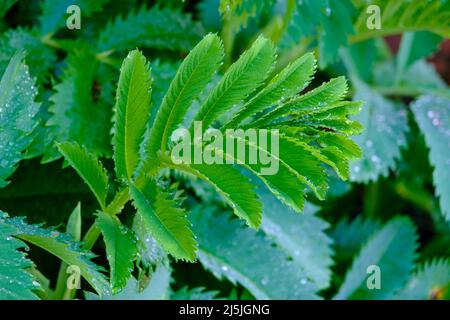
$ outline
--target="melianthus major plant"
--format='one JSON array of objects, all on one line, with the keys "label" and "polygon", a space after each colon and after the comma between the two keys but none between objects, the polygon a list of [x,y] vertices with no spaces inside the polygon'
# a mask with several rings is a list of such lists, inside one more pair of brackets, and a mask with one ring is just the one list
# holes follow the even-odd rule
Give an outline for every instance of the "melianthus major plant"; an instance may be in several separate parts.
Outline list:
[{"label": "melianthus major plant", "polygon": [[[89,299],[212,299],[217,297],[271,299],[406,299],[447,298],[449,285],[448,236],[448,173],[450,109],[448,87],[424,59],[449,34],[448,1],[374,1],[382,10],[382,30],[367,30],[365,1],[252,1],[203,0],[193,5],[181,2],[161,3],[148,8],[135,1],[111,4],[106,1],[67,1],[81,6],[86,27],[73,34],[64,30],[65,2],[48,0],[33,9],[10,0],[0,10],[0,16],[29,10],[40,12],[37,24],[32,18],[26,27],[9,28],[2,19],[0,43],[0,69],[4,70],[0,85],[0,210],[0,235],[0,299],[67,299],[84,296]],[[276,175],[261,175],[260,164],[175,164],[170,156],[175,144],[174,133],[181,125],[191,128],[194,121],[201,121],[205,129],[277,129],[280,148],[279,155],[265,145],[254,145],[246,136],[240,139],[249,152],[262,152],[280,161]],[[382,290],[368,290],[367,279],[368,266],[378,266],[382,272]],[[398,55],[391,54],[381,37],[403,32]],[[30,165],[39,156],[45,164],[62,158],[84,181],[52,164]],[[202,147],[228,159],[239,160],[225,149],[207,141]],[[38,247],[58,258],[47,266]],[[198,12],[199,22],[181,10]],[[209,272],[223,282],[207,280]],[[52,206],[40,208],[46,197]],[[78,290],[81,276],[84,295]],[[86,195],[86,184],[92,196]]]}]

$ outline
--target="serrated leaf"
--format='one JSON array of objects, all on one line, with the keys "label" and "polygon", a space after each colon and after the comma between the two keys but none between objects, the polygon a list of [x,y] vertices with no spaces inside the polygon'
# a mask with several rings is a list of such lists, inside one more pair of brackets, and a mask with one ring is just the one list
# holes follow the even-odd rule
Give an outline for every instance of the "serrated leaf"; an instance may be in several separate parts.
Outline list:
[{"label": "serrated leaf", "polygon": [[79,268],[81,276],[85,278],[90,285],[96,290],[99,295],[107,294],[109,291],[109,284],[105,277],[100,271],[104,270],[90,260],[96,256],[92,252],[81,249],[79,242],[73,242],[71,237],[54,229],[44,229],[38,225],[27,224],[22,218],[12,218],[7,220],[7,224],[17,229],[16,236],[21,239],[39,247],[47,251],[60,259],[69,266],[75,266]]},{"label": "serrated leaf", "polygon": [[431,164],[434,166],[433,177],[433,182],[436,189],[435,193],[439,197],[440,207],[446,220],[450,222],[450,165],[450,98],[430,95],[422,96],[412,104],[412,109],[413,113],[428,146],[430,150],[429,156]]},{"label": "serrated leaf", "polygon": [[233,219],[225,212],[218,212],[218,208],[197,206],[190,214],[199,243],[198,257],[203,266],[220,279],[226,278],[233,283],[239,283],[251,292],[256,299],[316,299],[317,286],[308,278],[306,273],[282,251],[273,246],[272,242],[261,233],[244,227],[240,221]]},{"label": "serrated leaf", "polygon": [[89,292],[85,292],[86,299],[89,300],[166,300],[169,296],[171,276],[170,268],[160,264],[152,274],[150,282],[147,287],[142,290],[140,290],[138,281],[132,277],[128,282],[125,288],[120,293],[113,295],[108,295],[101,297]]},{"label": "serrated leaf", "polygon": [[35,100],[37,93],[34,80],[29,75],[28,67],[23,63],[24,53],[18,52],[12,58],[7,68],[0,81],[0,178],[0,187],[4,187],[9,183],[5,180],[15,171],[17,165],[24,157],[24,151],[30,145],[33,140],[33,131],[37,125],[36,114],[38,113],[40,106]]},{"label": "serrated leaf", "polygon": [[113,143],[114,149],[114,160],[117,177],[121,180],[132,180],[133,175],[139,162],[139,151],[150,115],[151,93],[151,78],[150,69],[147,61],[140,51],[136,50],[130,52],[122,64],[116,97]]},{"label": "serrated leaf", "polygon": [[294,95],[302,91],[309,83],[315,70],[316,61],[312,54],[305,54],[305,55],[297,59],[287,66],[279,73],[271,79],[264,89],[263,89],[244,105],[241,110],[230,122],[226,124],[226,127],[232,128],[238,125],[247,118],[254,115],[258,112],[262,111],[282,101],[290,98]]},{"label": "serrated leaf", "polygon": [[137,255],[137,240],[134,232],[125,226],[114,216],[109,215],[99,211],[95,223],[101,231],[106,247],[107,256],[110,267],[110,278],[113,294],[119,292],[126,286],[129,279],[130,279],[133,268],[133,262]]},{"label": "serrated leaf", "polygon": [[259,227],[261,220],[261,205],[257,198],[253,185],[250,183],[248,178],[243,175],[236,169],[229,165],[220,165],[214,164],[210,165],[204,164],[198,164],[187,165],[181,164],[172,167],[175,169],[189,173],[205,181],[214,187],[219,194],[224,197],[228,204],[232,207],[235,214],[246,221],[248,225],[254,228]]},{"label": "serrated leaf", "polygon": [[37,78],[38,82],[43,82],[48,75],[49,70],[56,65],[56,56],[53,50],[46,46],[42,42],[36,29],[18,28],[14,29],[9,29],[0,36],[0,73],[5,70],[11,57],[15,54],[17,50],[24,51],[27,53],[26,61],[29,66],[30,72],[32,76]]},{"label": "serrated leaf", "polygon": [[55,33],[58,29],[66,27],[66,20],[70,15],[66,13],[69,6],[76,5],[80,7],[82,18],[88,17],[97,12],[101,11],[102,7],[110,0],[98,0],[94,1],[84,0],[46,0],[41,3],[41,14],[39,18],[41,33],[45,35],[49,33]]},{"label": "serrated leaf", "polygon": [[[370,3],[376,5],[380,8],[381,15],[382,35],[397,34],[399,30],[404,32],[409,31],[426,31],[435,33],[445,38],[450,34],[450,23],[448,17],[448,12],[450,8],[450,3],[446,0],[431,0],[426,2],[419,0],[406,1],[388,0],[377,0]],[[379,29],[372,28],[367,28],[367,19],[374,12],[365,12],[366,5],[361,3],[360,8],[365,10],[360,10],[360,14],[355,23],[355,28],[356,34],[350,37],[350,41],[355,42],[374,37],[380,37]]]},{"label": "serrated leaf", "polygon": [[347,94],[348,86],[345,77],[341,77],[335,78],[304,94],[293,98],[278,106],[273,110],[251,124],[254,126],[263,126],[279,118],[293,113],[295,114],[303,111],[304,113],[313,112],[319,112],[323,110],[323,108],[338,102]]},{"label": "serrated leaf", "polygon": [[[405,217],[395,218],[388,223],[380,230],[374,234],[362,248],[359,254],[355,258],[345,277],[344,283],[343,283],[334,299],[340,300],[347,299],[388,299],[392,298],[396,290],[401,288],[406,282],[414,267],[414,261],[416,257],[417,241],[416,229],[410,219]],[[373,265],[380,267],[381,288],[376,290],[370,290],[367,285],[366,280],[368,276],[367,268]]]},{"label": "serrated leaf", "polygon": [[223,49],[221,41],[217,35],[209,34],[203,38],[189,54],[185,59],[179,68],[175,77],[172,81],[159,109],[153,126],[150,133],[150,139],[147,146],[149,150],[150,156],[154,156],[155,152],[159,150],[165,150],[171,134],[181,123],[194,99],[199,95],[216,71],[223,56]]},{"label": "serrated leaf", "polygon": [[31,291],[39,288],[32,275],[25,270],[35,265],[26,257],[26,254],[17,250],[27,247],[23,242],[13,237],[17,234],[17,229],[13,226],[8,224],[3,220],[7,218],[7,215],[0,210],[0,300],[32,300],[37,299],[37,296]]},{"label": "serrated leaf", "polygon": [[325,234],[324,230],[328,227],[328,223],[316,216],[317,209],[312,205],[308,203],[301,214],[283,205],[266,189],[260,187],[258,193],[263,203],[263,215],[261,229],[274,240],[278,247],[287,253],[298,266],[320,289],[327,288],[330,282],[332,259],[331,239]]},{"label": "serrated leaf", "polygon": [[360,81],[356,80],[354,82],[356,93],[354,99],[364,101],[362,112],[352,118],[361,123],[365,129],[362,134],[353,138],[363,151],[363,158],[352,163],[350,176],[352,181],[363,182],[374,181],[380,176],[387,176],[390,170],[395,169],[395,161],[401,156],[401,148],[406,145],[406,132],[409,130],[407,120],[407,115],[401,103],[396,103],[384,97],[379,93]]},{"label": "serrated leaf", "polygon": [[336,252],[335,256],[335,260],[340,263],[346,264],[350,264],[354,256],[359,252],[361,248],[373,234],[381,228],[381,225],[379,221],[368,219],[363,219],[362,216],[358,216],[358,217],[350,221],[347,219],[340,219],[331,231],[329,232],[334,241],[334,247]]},{"label": "serrated leaf", "polygon": [[421,265],[402,290],[395,295],[394,299],[405,300],[422,300],[443,299],[443,295],[450,287],[450,259],[434,259],[436,260],[428,261]]},{"label": "serrated leaf", "polygon": [[150,9],[142,8],[130,13],[125,18],[119,17],[109,23],[104,30],[100,33],[97,47],[99,51],[118,50],[130,50],[136,47],[145,47],[178,51],[179,50],[187,52],[200,40],[203,30],[201,26],[193,21],[190,15],[176,10],[155,6]]},{"label": "serrated leaf", "polygon": [[130,186],[130,191],[133,201],[133,203],[142,219],[148,232],[154,237],[165,250],[177,259],[191,261],[195,259],[196,242],[192,233],[189,227],[189,222],[183,209],[177,207],[175,201],[171,200],[166,192],[158,188],[155,197],[155,202],[151,203],[147,197],[139,190],[135,186]]},{"label": "serrated leaf", "polygon": [[202,105],[198,113],[195,118],[195,121],[202,121],[203,127],[207,128],[222,115],[231,109],[234,105],[239,103],[255,90],[267,77],[273,66],[275,55],[275,50],[273,44],[267,39],[261,36],[253,44],[247,51],[243,53],[240,57],[227,71]]},{"label": "serrated leaf", "polygon": [[55,93],[49,98],[52,104],[49,108],[51,116],[47,123],[53,131],[56,141],[60,142],[65,141],[76,142],[83,146],[96,155],[110,155],[110,121],[112,112],[112,108],[105,103],[102,99],[98,100],[93,96],[93,88],[96,84],[96,76],[98,65],[94,55],[85,51],[76,51],[68,56],[67,66],[64,70],[62,77],[61,82],[54,86]]},{"label": "serrated leaf", "polygon": [[106,207],[106,199],[108,188],[108,179],[106,171],[99,160],[94,155],[90,153],[83,147],[75,143],[68,142],[64,142],[57,145],[61,153],[64,157],[89,187],[97,199],[102,209]]},{"label": "serrated leaf", "polygon": [[348,43],[347,39],[348,35],[353,33],[353,28],[352,24],[356,11],[351,0],[343,0],[338,2],[326,0],[306,0],[297,3],[293,16],[281,41],[280,46],[285,49],[291,48],[296,45],[303,39],[312,37],[317,38],[319,53],[319,64],[322,69],[336,60],[340,47]]}]

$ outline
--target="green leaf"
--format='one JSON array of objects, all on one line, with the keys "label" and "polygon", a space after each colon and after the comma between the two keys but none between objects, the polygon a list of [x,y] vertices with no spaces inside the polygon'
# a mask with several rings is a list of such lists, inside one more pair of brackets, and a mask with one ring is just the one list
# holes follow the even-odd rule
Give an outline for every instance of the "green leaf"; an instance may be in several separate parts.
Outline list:
[{"label": "green leaf", "polygon": [[362,2],[360,8],[360,14],[355,23],[356,34],[350,37],[350,42],[355,42],[374,37],[397,34],[409,31],[425,31],[432,32],[446,38],[450,35],[450,23],[448,18],[448,14],[450,7],[450,2],[446,0],[431,0],[426,2],[419,0],[406,1],[388,0],[377,0],[370,3],[379,6],[381,14],[381,29],[371,29],[367,28],[367,19],[372,13],[368,13],[366,10],[367,5]]},{"label": "green leaf", "polygon": [[30,145],[34,138],[33,131],[37,125],[36,116],[39,110],[40,106],[35,100],[37,93],[34,79],[30,78],[28,68],[23,62],[24,54],[20,52],[14,55],[0,81],[0,182],[0,188],[9,184],[6,180],[15,170],[19,161],[23,159],[25,149]]},{"label": "green leaf", "polygon": [[69,266],[77,266],[80,270],[81,276],[85,278],[90,285],[101,295],[106,294],[110,291],[108,282],[103,274],[99,272],[104,270],[89,260],[95,257],[91,252],[81,249],[79,242],[73,242],[71,237],[67,234],[61,233],[54,229],[44,229],[37,225],[32,225],[28,224],[21,218],[12,218],[5,222],[17,230],[16,235],[17,237],[41,248],[47,251],[60,259]]},{"label": "green leaf", "polygon": [[86,299],[89,300],[163,300],[167,299],[169,295],[171,278],[170,269],[163,265],[159,265],[153,273],[152,273],[150,282],[146,288],[140,290],[138,281],[132,277],[128,282],[125,288],[120,293],[113,295],[108,295],[101,297],[89,292],[85,292]]},{"label": "green leaf", "polygon": [[155,122],[150,133],[150,140],[147,147],[152,157],[159,150],[165,151],[171,134],[182,122],[190,105],[211,79],[213,75],[216,71],[223,56],[223,50],[222,43],[218,36],[213,34],[209,34],[203,38],[189,54],[182,63],[173,79],[158,111]]},{"label": "green leaf", "polygon": [[117,177],[122,180],[131,180],[135,170],[139,162],[139,150],[146,128],[150,115],[151,93],[151,76],[149,66],[145,58],[140,51],[135,50],[130,52],[122,64],[116,97],[115,114],[115,121],[113,141],[114,149],[114,158]]},{"label": "green leaf", "polygon": [[269,12],[276,0],[266,0],[262,1],[258,0],[220,0],[219,9],[220,14],[222,15],[224,20],[233,20],[236,30],[232,31],[237,33],[241,27],[245,27],[249,19],[253,17],[259,17],[265,12]]},{"label": "green leaf", "polygon": [[66,228],[66,232],[70,235],[71,235],[74,241],[80,241],[81,239],[81,226],[82,222],[81,211],[81,205],[79,201],[77,205],[74,209],[69,217]]},{"label": "green leaf", "polygon": [[295,97],[278,106],[273,110],[251,124],[253,126],[263,126],[278,118],[294,113],[303,112],[307,113],[312,112],[318,112],[322,111],[324,107],[330,106],[339,101],[347,94],[348,86],[345,77],[341,77],[335,78],[308,92],[303,95]]},{"label": "green leaf", "polygon": [[224,197],[228,204],[232,207],[235,214],[246,221],[249,226],[255,228],[259,226],[261,221],[261,204],[258,200],[253,186],[246,177],[230,165],[222,164],[224,165],[216,164],[209,165],[205,164],[195,164],[189,165],[181,164],[171,167],[174,169],[180,170],[191,174],[212,185],[219,194]]},{"label": "green leaf", "polygon": [[271,194],[266,190],[260,188],[258,194],[262,200],[263,204],[263,215],[261,227],[263,231],[273,239],[277,246],[292,258],[294,263],[321,289],[328,287],[331,278],[332,250],[330,247],[331,239],[325,234],[324,230],[328,227],[328,223],[323,220],[316,215],[317,208],[308,203],[305,208],[303,213],[299,214],[283,205]]},{"label": "green leaf", "polygon": [[439,198],[440,206],[442,213],[446,220],[450,222],[450,184],[448,183],[450,178],[450,145],[449,141],[450,133],[450,98],[430,95],[424,95],[414,102],[412,106],[412,110],[419,127],[425,138],[426,143],[430,150],[429,156],[431,164],[434,166],[433,177],[433,182],[436,188],[435,193]]},{"label": "green leaf", "polygon": [[171,300],[215,300],[218,293],[217,291],[206,291],[206,289],[202,287],[198,287],[190,289],[187,288],[189,287],[184,287],[172,293],[170,297]]},{"label": "green leaf", "polygon": [[106,204],[106,199],[108,188],[108,179],[106,171],[99,160],[94,155],[90,153],[83,147],[75,143],[68,142],[64,142],[56,145],[64,157],[89,187],[94,194],[100,204],[101,208],[105,208]]},{"label": "green leaf", "polygon": [[34,264],[26,258],[26,254],[17,249],[28,248],[23,242],[13,237],[17,234],[17,229],[13,226],[5,222],[8,216],[4,212],[0,211],[0,300],[33,300],[38,298],[31,290],[37,290],[39,287],[38,283],[34,280],[32,275],[25,270],[28,268],[34,267]]},{"label": "green leaf", "polygon": [[450,288],[450,259],[436,259],[426,262],[422,265],[421,265],[402,290],[395,295],[394,299],[405,300],[415,300],[438,299],[442,299],[442,295]]},{"label": "green leaf", "polygon": [[316,61],[312,54],[306,54],[290,64],[270,80],[266,87],[257,94],[243,106],[241,111],[225,126],[229,128],[235,127],[248,117],[253,116],[258,112],[262,111],[282,101],[290,98],[294,95],[302,91],[309,83],[315,70]]},{"label": "green leaf", "polygon": [[[405,217],[395,218],[388,223],[380,230],[371,236],[367,243],[363,246],[358,256],[355,257],[351,267],[346,274],[345,279],[337,294],[334,298],[339,300],[348,299],[391,299],[397,289],[403,287],[414,267],[414,261],[416,257],[417,241],[416,229],[411,220]],[[380,267],[381,289],[370,290],[366,283],[366,278],[368,277],[367,268],[373,265]]]},{"label": "green leaf", "polygon": [[202,121],[203,127],[207,128],[222,115],[232,109],[235,105],[239,103],[255,90],[267,77],[273,66],[275,55],[275,50],[273,44],[267,39],[260,36],[247,51],[243,53],[240,57],[227,71],[202,105],[194,121]]},{"label": "green leaf", "polygon": [[66,13],[69,6],[76,5],[80,7],[81,15],[81,23],[83,23],[83,19],[92,15],[93,13],[100,12],[102,8],[109,0],[99,0],[95,1],[83,0],[46,0],[41,3],[41,9],[42,11],[39,20],[41,27],[41,33],[45,35],[49,33],[55,33],[58,29],[66,27],[66,20],[70,15]]},{"label": "green leaf", "polygon": [[193,21],[190,15],[176,10],[155,6],[150,9],[141,8],[134,12],[130,12],[125,18],[118,17],[112,22],[110,22],[100,34],[97,46],[99,51],[118,50],[130,50],[137,47],[144,47],[188,52],[200,40],[203,33],[201,25]]},{"label": "green leaf", "polygon": [[334,241],[334,247],[336,251],[335,260],[340,263],[346,264],[350,264],[353,258],[361,249],[362,245],[366,243],[369,238],[377,231],[381,229],[381,225],[378,221],[369,219],[363,219],[362,216],[358,216],[358,217],[350,221],[346,218],[339,221],[330,232],[330,234]]},{"label": "green leaf", "polygon": [[439,44],[443,40],[440,36],[430,32],[423,31],[421,32],[408,32],[403,34],[399,50],[397,57],[397,62],[396,75],[398,80],[400,80],[404,71],[416,61],[422,58],[424,58],[432,54],[437,49]]},{"label": "green leaf", "polygon": [[239,283],[249,290],[256,299],[316,299],[317,286],[308,279],[308,275],[282,251],[273,246],[273,243],[260,232],[245,227],[239,220],[233,219],[227,214],[219,212],[217,208],[197,206],[190,214],[199,243],[198,257],[203,266],[210,271],[219,279],[226,278],[234,284]]},{"label": "green leaf", "polygon": [[129,279],[130,279],[133,268],[133,262],[137,255],[137,240],[134,232],[122,224],[119,219],[114,216],[109,215],[99,211],[95,222],[99,229],[101,230],[106,247],[107,256],[110,267],[110,273],[111,285],[113,294],[118,292],[126,286]]},{"label": "green leaf", "polygon": [[49,74],[49,70],[55,66],[56,62],[56,56],[53,50],[45,45],[40,39],[36,29],[27,29],[19,27],[15,29],[9,29],[0,36],[0,73],[5,70],[10,60],[18,50],[27,52],[26,60],[32,76],[37,78],[38,82],[43,82]]},{"label": "green leaf", "polygon": [[396,161],[401,156],[401,148],[406,145],[406,133],[409,129],[408,127],[406,111],[401,103],[396,103],[386,98],[365,84],[355,79],[354,83],[356,91],[354,100],[363,100],[365,103],[361,112],[353,118],[361,123],[365,129],[362,134],[353,138],[363,151],[363,158],[352,163],[351,170],[351,181],[362,182],[374,181],[380,176],[387,176],[390,170],[394,170]]},{"label": "green leaf", "polygon": [[307,39],[312,37],[318,41],[319,59],[319,65],[323,68],[335,61],[341,46],[348,45],[347,36],[353,32],[352,22],[356,11],[351,0],[342,0],[338,2],[325,0],[305,0],[296,4],[295,11],[280,44],[283,49],[289,49],[294,47],[302,40]]},{"label": "green leaf", "polygon": [[96,155],[110,155],[110,131],[111,107],[106,104],[102,99],[98,100],[92,94],[96,81],[96,76],[98,65],[94,55],[85,51],[77,51],[69,55],[67,62],[67,66],[64,70],[62,77],[62,81],[54,86],[55,93],[50,98],[52,104],[49,108],[51,116],[47,123],[51,128],[55,135],[55,140],[59,142],[64,141],[76,142],[83,146]]},{"label": "green leaf", "polygon": [[131,185],[130,190],[134,205],[138,211],[137,214],[141,216],[143,222],[148,231],[159,243],[165,250],[177,259],[192,261],[195,259],[196,242],[192,233],[189,227],[190,224],[183,209],[179,208],[174,200],[170,199],[170,195],[165,192],[158,187],[156,187],[155,201],[152,204],[149,199],[139,190],[135,187]]}]

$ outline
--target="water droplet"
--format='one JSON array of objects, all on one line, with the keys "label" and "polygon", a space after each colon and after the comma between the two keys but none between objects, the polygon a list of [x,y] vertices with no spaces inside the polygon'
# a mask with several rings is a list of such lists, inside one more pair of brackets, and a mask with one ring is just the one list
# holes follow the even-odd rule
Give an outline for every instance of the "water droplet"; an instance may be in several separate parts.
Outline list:
[{"label": "water droplet", "polygon": [[372,155],[371,157],[371,161],[375,163],[379,163],[380,162],[380,158],[376,155]]}]

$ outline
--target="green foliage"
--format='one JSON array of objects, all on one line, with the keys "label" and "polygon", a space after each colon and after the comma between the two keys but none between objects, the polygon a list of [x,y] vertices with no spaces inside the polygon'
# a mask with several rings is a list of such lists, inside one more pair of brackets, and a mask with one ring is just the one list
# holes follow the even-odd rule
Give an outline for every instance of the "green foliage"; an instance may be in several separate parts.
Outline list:
[{"label": "green foliage", "polygon": [[[351,267],[347,273],[344,282],[334,299],[387,299],[392,298],[393,292],[403,286],[414,266],[414,261],[416,257],[417,242],[415,228],[410,220],[406,218],[396,218],[385,225],[382,229],[371,236],[354,260]],[[380,290],[370,290],[366,284],[366,269],[373,265],[378,266],[382,272],[382,282]]]},{"label": "green foliage", "polygon": [[24,52],[18,52],[13,56],[0,81],[0,148],[1,152],[0,159],[0,187],[3,187],[9,183],[5,179],[9,177],[15,170],[18,163],[24,157],[23,153],[33,140],[33,131],[36,126],[35,116],[39,110],[40,104],[35,101],[37,93],[34,79],[30,76],[27,65],[23,62],[24,56]]},{"label": "green foliage", "polygon": [[111,285],[113,293],[116,293],[125,287],[133,269],[133,262],[137,254],[137,240],[132,230],[129,229],[122,225],[120,221],[116,217],[100,212],[99,212],[96,220],[96,224],[101,231],[106,245],[106,250],[111,272]]},{"label": "green foliage", "polygon": [[[111,116],[110,107],[103,102],[96,101],[92,95],[93,87],[95,83],[95,78],[98,66],[94,56],[84,51],[78,51],[68,57],[67,65],[62,76],[61,82],[55,85],[55,91],[50,98],[52,104],[49,108],[51,116],[47,123],[52,129],[56,141],[65,141],[76,142],[85,147],[91,152],[97,155],[106,155],[110,154],[109,145],[109,120]],[[83,73],[78,71],[83,69]]]},{"label": "green foliage", "polygon": [[356,91],[355,99],[365,101],[362,112],[355,117],[365,128],[364,132],[360,135],[354,138],[355,142],[363,148],[363,159],[356,161],[352,164],[352,180],[360,182],[374,181],[380,176],[387,176],[390,170],[395,168],[395,162],[400,156],[401,148],[406,145],[406,133],[408,129],[407,118],[406,113],[401,104],[390,101],[363,83],[356,81],[354,82]]},{"label": "green foliage", "polygon": [[28,29],[17,27],[19,28],[8,30],[0,36],[0,69],[2,73],[5,70],[11,57],[15,54],[17,50],[25,50],[27,53],[26,59],[32,76],[36,77],[39,81],[43,81],[48,74],[49,69],[53,67],[56,62],[56,56],[53,51],[40,41],[38,32],[34,29]]},{"label": "green foliage", "polygon": [[37,225],[26,224],[22,218],[12,218],[7,220],[3,220],[2,224],[8,225],[13,228],[14,235],[20,239],[39,247],[59,258],[65,263],[70,266],[75,266],[79,268],[80,273],[97,292],[101,295],[109,293],[109,286],[104,276],[100,271],[103,269],[94,264],[91,260],[95,255],[88,251],[82,249],[78,243],[71,240],[71,237],[54,229],[45,229]]},{"label": "green foliage", "polygon": [[447,221],[450,221],[450,189],[448,181],[450,172],[449,168],[450,164],[450,146],[449,142],[450,132],[450,98],[427,95],[419,98],[414,104],[412,108],[417,122],[421,130],[430,149],[430,163],[434,166],[433,179],[436,189],[436,194],[440,200],[440,205],[442,213]]},{"label": "green foliage", "polygon": [[377,0],[371,2],[379,6],[382,13],[381,18],[382,31],[378,30],[371,30],[366,27],[366,21],[369,14],[363,11],[355,22],[356,35],[354,36],[359,40],[377,36],[380,32],[383,34],[393,34],[406,31],[427,31],[435,33],[444,37],[448,37],[450,33],[450,23],[448,17],[448,12],[450,8],[450,2],[446,0],[432,0],[428,2],[424,2],[419,0],[414,0],[410,2],[401,2],[393,0]]},{"label": "green foliage", "polygon": [[108,0],[89,1],[87,0],[66,0],[62,1],[56,0],[46,0],[42,2],[41,9],[41,14],[39,18],[41,33],[45,35],[46,34],[55,32],[59,29],[66,27],[66,20],[69,15],[65,13],[67,13],[67,8],[72,5],[77,5],[82,11],[83,17],[88,17],[101,10],[104,5],[110,1]]},{"label": "green foliage", "polygon": [[135,170],[139,162],[139,149],[142,137],[143,137],[150,114],[151,93],[150,89],[151,83],[151,77],[149,67],[144,56],[136,50],[129,53],[121,68],[121,74],[119,80],[116,99],[114,135],[113,143],[114,147],[114,156],[116,172],[117,177],[122,180],[131,180]]},{"label": "green foliage", "polygon": [[22,242],[14,237],[19,231],[12,225],[5,223],[5,219],[9,219],[5,213],[0,211],[0,261],[1,265],[0,272],[0,299],[4,300],[37,299],[36,295],[31,291],[36,289],[40,286],[33,278],[33,277],[26,269],[34,267],[34,264],[26,258],[26,254],[17,250],[21,248],[29,248]]},{"label": "green foliage", "polygon": [[228,214],[216,208],[205,208],[197,207],[190,215],[194,225],[194,230],[197,235],[199,243],[199,250],[198,255],[200,262],[218,278],[226,278],[233,283],[239,283],[249,290],[256,299],[312,299],[317,298],[316,294],[317,288],[315,284],[308,279],[304,271],[295,263],[288,259],[288,255],[272,246],[272,242],[259,232],[244,228],[238,220],[231,220]]},{"label": "green foliage", "polygon": [[89,187],[96,197],[102,209],[106,207],[106,199],[108,188],[108,179],[106,171],[96,157],[88,152],[86,149],[75,143],[66,142],[58,144],[58,148],[63,156],[82,178]]},{"label": "green foliage", "polygon": [[166,250],[176,258],[191,261],[195,259],[195,251],[196,243],[192,233],[189,228],[189,224],[184,211],[176,206],[176,202],[172,199],[170,199],[170,195],[159,189],[156,190],[157,194],[152,196],[154,196],[154,204],[150,203],[144,194],[134,187],[132,185],[130,191],[133,198],[133,204],[137,209],[142,221],[150,234],[154,236]]},{"label": "green foliage", "polygon": [[[449,144],[450,107],[445,43],[450,34],[449,0],[411,1],[381,0],[292,0],[268,1],[244,0],[152,1],[143,5],[141,1],[7,1],[0,3],[0,207],[10,215],[0,215],[0,298],[9,299],[322,299],[449,299]],[[178,163],[173,157],[182,142],[200,133],[204,140],[179,154],[209,152],[215,161]],[[235,130],[234,145],[245,148],[246,160],[252,155],[265,156],[277,162],[277,171],[266,175],[268,166],[259,161],[246,161],[227,148],[228,129]],[[66,29],[69,4],[81,8],[81,30]],[[372,4],[380,6],[381,29],[370,28],[367,23],[378,17],[367,8]],[[255,142],[245,129],[271,130],[266,144],[260,136]],[[71,281],[75,285],[77,266],[83,278],[81,290],[67,285]],[[371,288],[379,267],[381,289]],[[202,132],[198,132],[194,121],[202,121]]]},{"label": "green foliage", "polygon": [[310,204],[306,205],[301,216],[293,210],[285,207],[272,195],[266,190],[262,190],[257,192],[264,203],[261,228],[277,245],[281,249],[292,258],[294,263],[307,274],[308,278],[312,280],[320,289],[327,288],[329,285],[331,274],[330,266],[332,265],[332,251],[330,247],[331,240],[323,231],[328,227],[327,223],[317,216],[317,208]]},{"label": "green foliage", "polygon": [[188,109],[192,102],[199,94],[206,84],[210,81],[212,76],[217,69],[219,62],[224,54],[220,40],[217,36],[210,34],[205,37],[190,53],[183,62],[179,68],[166,94],[163,99],[157,114],[155,122],[151,129],[149,141],[147,148],[149,153],[156,153],[160,148],[163,152],[166,148],[170,135],[181,123]]},{"label": "green foliage", "polygon": [[444,294],[448,291],[450,283],[450,265],[448,259],[438,259],[424,263],[411,278],[405,288],[395,295],[395,299],[413,300],[442,299]]},{"label": "green foliage", "polygon": [[157,7],[149,9],[141,8],[135,12],[131,12],[124,18],[118,17],[107,25],[104,30],[100,33],[97,46],[100,51],[117,50],[130,50],[138,46],[159,49],[188,51],[201,39],[202,31],[202,27],[198,24],[192,21],[191,16],[180,12]]}]

